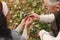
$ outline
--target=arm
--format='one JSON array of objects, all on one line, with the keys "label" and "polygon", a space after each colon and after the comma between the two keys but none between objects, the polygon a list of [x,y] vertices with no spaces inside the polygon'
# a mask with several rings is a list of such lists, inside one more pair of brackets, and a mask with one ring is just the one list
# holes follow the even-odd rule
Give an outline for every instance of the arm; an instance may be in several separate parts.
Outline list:
[{"label": "arm", "polygon": [[55,40],[55,37],[51,36],[50,33],[44,30],[41,30],[39,33],[40,39],[43,40]]},{"label": "arm", "polygon": [[[26,38],[25,37],[24,33],[28,34],[27,33],[27,29],[24,29],[23,35],[24,35],[23,37],[22,35],[21,37],[20,32],[24,25],[25,21],[25,20],[24,18],[19,26],[18,24],[18,27],[12,32],[13,34],[14,40],[25,40]],[[14,32],[15,32],[15,33],[14,34]],[[25,31],[26,31],[26,32],[25,32]]]},{"label": "arm", "polygon": [[40,22],[50,23],[53,22],[53,21],[55,18],[54,14],[51,14],[47,15],[40,15]]},{"label": "arm", "polygon": [[41,22],[50,23],[55,19],[55,18],[54,14],[44,15],[39,15],[35,13],[33,13],[29,16],[34,20],[37,20]]},{"label": "arm", "polygon": [[20,32],[23,26],[22,22],[16,29],[12,31],[12,35],[14,40],[26,40],[27,38],[27,29],[25,28],[21,37]]},{"label": "arm", "polygon": [[20,32],[23,27],[23,24],[22,23],[19,25],[18,26],[15,30],[15,31]]},{"label": "arm", "polygon": [[28,36],[27,32],[27,28],[24,28],[24,30],[22,36],[24,38],[27,40]]},{"label": "arm", "polygon": [[[24,23],[25,19],[24,18],[19,26],[18,24],[18,26],[15,30],[14,29],[12,33],[13,37],[14,40],[26,40],[25,33],[27,34],[27,29],[24,29],[24,31],[22,35],[24,36],[22,36],[21,37],[20,32],[24,25]],[[15,32],[15,33],[14,34],[14,32]]]},{"label": "arm", "polygon": [[27,30],[32,23],[33,20],[30,18],[28,20],[27,18],[24,29],[22,36],[23,37],[27,40],[28,37]]},{"label": "arm", "polygon": [[20,26],[19,24],[18,26],[15,30],[18,32],[20,32],[24,25],[25,21],[25,19],[23,19],[21,23],[20,22]]}]

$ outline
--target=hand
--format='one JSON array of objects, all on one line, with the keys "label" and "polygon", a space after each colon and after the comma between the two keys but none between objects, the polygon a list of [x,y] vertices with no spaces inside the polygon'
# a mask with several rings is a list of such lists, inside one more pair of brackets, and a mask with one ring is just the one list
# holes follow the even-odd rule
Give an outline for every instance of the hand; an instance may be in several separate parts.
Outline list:
[{"label": "hand", "polygon": [[25,28],[27,28],[31,25],[33,21],[32,18],[29,17],[26,21],[25,24]]},{"label": "hand", "polygon": [[20,25],[24,26],[26,21],[29,19],[32,19],[28,16],[26,17],[22,20],[22,21]]},{"label": "hand", "polygon": [[20,25],[23,25],[24,26],[27,19],[27,17],[26,17],[22,20]]},{"label": "hand", "polygon": [[33,13],[29,15],[33,20],[40,20],[40,18],[38,14]]}]

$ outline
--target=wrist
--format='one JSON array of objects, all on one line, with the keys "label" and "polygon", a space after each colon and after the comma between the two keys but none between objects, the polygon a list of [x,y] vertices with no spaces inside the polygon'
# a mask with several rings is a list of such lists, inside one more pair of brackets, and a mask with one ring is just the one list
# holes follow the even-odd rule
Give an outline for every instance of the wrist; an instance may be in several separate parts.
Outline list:
[{"label": "wrist", "polygon": [[38,15],[38,22],[40,19],[40,15]]},{"label": "wrist", "polygon": [[24,24],[25,23],[21,23],[19,24],[23,26]]},{"label": "wrist", "polygon": [[26,24],[25,27],[26,30],[28,28]]}]

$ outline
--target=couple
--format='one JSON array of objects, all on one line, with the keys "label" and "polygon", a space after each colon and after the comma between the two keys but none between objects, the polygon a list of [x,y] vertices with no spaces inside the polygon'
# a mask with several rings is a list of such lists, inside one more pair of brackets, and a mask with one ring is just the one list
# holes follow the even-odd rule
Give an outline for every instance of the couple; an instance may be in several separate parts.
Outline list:
[{"label": "couple", "polygon": [[[18,26],[15,30],[11,30],[7,28],[6,20],[5,17],[7,16],[8,10],[7,4],[4,2],[0,2],[0,25],[1,23],[0,28],[0,40],[11,40],[9,39],[14,40],[27,40],[28,36],[27,34],[27,30],[30,25],[33,21],[33,20],[37,20],[41,22],[50,23],[53,25],[50,27],[52,32],[53,36],[48,32],[44,30],[39,30],[41,31],[37,34],[39,35],[41,40],[60,40],[60,17],[59,19],[60,15],[60,0],[44,0],[44,3],[47,8],[51,13],[52,11],[52,14],[46,15],[40,15],[33,13],[27,17],[25,17],[22,21],[20,25],[18,25]],[[24,25],[24,30],[21,36],[19,33],[21,30]],[[1,8],[2,8],[2,9],[1,10]],[[4,35],[3,36],[3,34],[4,34]]]},{"label": "couple", "polygon": [[[9,21],[8,17],[9,18],[8,14],[9,15],[8,13],[9,11],[8,7],[6,3],[7,2],[0,2],[0,40],[27,40],[28,36],[27,34],[27,30],[29,26],[32,22],[33,21],[31,17],[27,17],[23,19],[20,25],[19,24],[15,30],[10,30],[7,26],[7,19]],[[24,29],[22,35],[20,35],[20,32],[23,27],[24,27]]]},{"label": "couple", "polygon": [[[50,30],[51,28],[51,33],[44,30],[45,29],[39,30],[41,31],[37,34],[39,35],[41,40],[60,40],[60,0],[44,0],[44,3],[46,7],[51,13],[52,14],[42,15],[43,14],[40,15],[33,13],[30,15],[29,16],[29,17],[24,18],[22,21],[23,24],[25,23],[25,25],[24,25],[26,28],[27,29],[29,26],[33,21],[33,20],[37,20],[41,22],[50,23],[51,25]],[[18,29],[20,28],[18,27],[15,29],[19,31]],[[25,22],[23,22],[24,21],[25,19]],[[26,31],[27,31],[28,30],[26,30]],[[26,33],[27,35],[27,32]],[[53,35],[52,36],[52,34],[53,34]],[[26,35],[26,37],[27,37],[27,36]]]}]

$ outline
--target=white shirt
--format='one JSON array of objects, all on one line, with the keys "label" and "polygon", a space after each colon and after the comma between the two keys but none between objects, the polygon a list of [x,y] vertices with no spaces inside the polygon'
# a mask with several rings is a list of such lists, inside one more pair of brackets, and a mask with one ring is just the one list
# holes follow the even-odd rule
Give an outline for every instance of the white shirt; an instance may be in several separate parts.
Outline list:
[{"label": "white shirt", "polygon": [[42,40],[60,40],[60,30],[59,32],[57,36],[58,37],[51,36],[50,33],[44,30],[42,30],[39,32],[40,38]]}]

